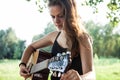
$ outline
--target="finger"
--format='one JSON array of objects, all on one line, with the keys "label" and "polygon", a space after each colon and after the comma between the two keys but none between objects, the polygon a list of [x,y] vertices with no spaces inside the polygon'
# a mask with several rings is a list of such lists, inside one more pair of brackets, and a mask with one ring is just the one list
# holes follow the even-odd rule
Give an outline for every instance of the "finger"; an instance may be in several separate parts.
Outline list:
[{"label": "finger", "polygon": [[27,68],[24,68],[20,70],[22,71],[20,72],[27,73],[28,75],[29,71]]},{"label": "finger", "polygon": [[60,80],[64,80],[64,74],[62,74]]},{"label": "finger", "polygon": [[72,72],[70,70],[65,73],[63,75],[62,73],[61,80],[67,80],[65,79],[69,80],[67,79],[71,76]]},{"label": "finger", "polygon": [[23,68],[25,69],[21,69],[20,71],[20,75],[24,77],[28,77],[30,75],[27,69]]},{"label": "finger", "polygon": [[26,69],[22,69],[21,72],[27,74],[30,72]]},{"label": "finger", "polygon": [[81,80],[81,78],[78,72],[77,71],[72,69],[72,70],[69,71],[69,74],[72,75],[67,78],[67,79],[72,80]]},{"label": "finger", "polygon": [[21,73],[23,72],[20,73],[21,75],[22,76],[26,79],[31,76],[29,75],[31,74]]},{"label": "finger", "polygon": [[69,70],[66,74],[67,79],[69,77],[74,77],[75,73],[75,70],[71,69],[72,70]]},{"label": "finger", "polygon": [[63,75],[62,74],[61,80],[77,80],[79,75],[77,75],[77,71],[73,70],[69,70],[68,72]]}]

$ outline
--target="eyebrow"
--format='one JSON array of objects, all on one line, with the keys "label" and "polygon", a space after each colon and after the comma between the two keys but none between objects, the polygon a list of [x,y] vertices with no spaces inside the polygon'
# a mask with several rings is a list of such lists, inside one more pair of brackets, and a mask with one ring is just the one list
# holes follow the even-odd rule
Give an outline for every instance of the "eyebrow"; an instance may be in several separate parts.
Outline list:
[{"label": "eyebrow", "polygon": [[[57,15],[64,15],[64,12],[62,11]],[[49,14],[52,16],[55,16],[51,14]]]}]

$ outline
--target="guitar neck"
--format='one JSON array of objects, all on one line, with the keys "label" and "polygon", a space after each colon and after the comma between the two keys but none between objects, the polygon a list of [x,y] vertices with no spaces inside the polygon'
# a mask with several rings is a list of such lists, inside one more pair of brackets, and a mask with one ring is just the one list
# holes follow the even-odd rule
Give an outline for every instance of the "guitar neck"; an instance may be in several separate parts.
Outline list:
[{"label": "guitar neck", "polygon": [[39,71],[41,71],[47,68],[48,68],[49,59],[47,59],[43,61],[32,66],[30,73],[31,74],[35,73]]},{"label": "guitar neck", "polygon": [[69,52],[67,53],[61,53],[63,54],[59,53],[58,52],[57,56],[55,56],[49,59],[47,59],[32,66],[30,73],[31,74],[35,73],[39,71],[41,71],[48,68],[49,70],[54,71],[60,72],[63,73],[66,69],[69,64],[70,60],[70,53]]}]

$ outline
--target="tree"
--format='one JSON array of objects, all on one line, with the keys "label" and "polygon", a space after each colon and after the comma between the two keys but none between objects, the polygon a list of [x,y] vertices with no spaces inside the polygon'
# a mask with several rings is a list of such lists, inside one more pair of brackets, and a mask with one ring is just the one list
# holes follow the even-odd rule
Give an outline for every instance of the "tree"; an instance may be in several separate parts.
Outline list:
[{"label": "tree", "polygon": [[[120,22],[120,16],[119,18],[120,14],[120,0],[107,0],[106,3],[107,1],[106,6],[108,9],[107,13],[106,11],[107,16],[106,16],[109,20],[110,18],[110,24],[111,22],[112,26],[117,26]],[[105,0],[85,0],[83,4],[84,5],[86,5],[92,7],[94,9],[94,13],[98,13],[98,10],[97,5],[98,5],[103,2],[105,2]]]},{"label": "tree", "polygon": [[4,58],[12,58],[14,53],[15,44],[16,44],[18,40],[13,29],[12,28],[8,28],[5,32],[5,35],[3,35],[3,43],[4,43],[3,47],[5,50],[5,52],[3,52],[4,56]]},{"label": "tree", "polygon": [[0,30],[0,59],[4,59],[5,58],[10,59],[14,59],[12,58],[16,59],[20,58],[23,50],[25,47],[25,41],[23,41],[18,38],[17,37],[13,29],[11,28],[6,29],[8,30]]},{"label": "tree", "polygon": [[40,34],[33,36],[32,42],[37,40],[41,38],[47,34],[51,32],[56,30],[55,25],[54,27],[54,23],[53,25],[50,21],[47,25],[47,27],[45,28],[43,33],[41,34]]},{"label": "tree", "polygon": [[114,32],[114,29],[116,29],[108,24],[104,25],[98,24],[93,23],[95,22],[90,21],[88,22],[86,22],[85,25],[86,28],[92,37],[93,39],[93,48],[94,54],[97,54],[99,58],[100,57],[116,57],[120,58],[120,51],[119,53],[120,49],[120,34],[118,32]]},{"label": "tree", "polygon": [[[118,26],[118,25],[120,22],[120,16],[119,18],[120,14],[120,0],[82,0],[84,1],[80,1],[80,4],[83,6],[88,6],[92,7],[94,11],[92,12],[94,13],[98,13],[98,7],[97,6],[102,3],[105,2],[107,3],[105,4],[108,9],[108,11],[106,13],[106,17],[110,20],[110,24],[113,26]],[[46,8],[48,0],[37,0],[35,1],[37,8],[38,6],[38,11],[41,12],[43,12],[44,8]],[[30,1],[32,0],[28,0],[26,1]]]},{"label": "tree", "polygon": [[[33,42],[40,39],[41,38],[47,34],[56,30],[55,25],[54,27],[54,23],[53,25],[50,21],[47,25],[47,27],[45,28],[43,33],[41,34],[35,35],[32,40]],[[50,52],[51,51],[51,47],[53,46],[47,46],[49,47],[41,48],[44,50]]]},{"label": "tree", "polygon": [[14,59],[20,59],[25,48],[25,42],[27,41],[19,40],[18,39],[18,44],[17,42],[14,50],[13,60]]},{"label": "tree", "polygon": [[4,35],[6,34],[4,30],[0,30],[0,59],[5,58],[3,56],[5,52],[6,54],[6,49],[4,39]]}]

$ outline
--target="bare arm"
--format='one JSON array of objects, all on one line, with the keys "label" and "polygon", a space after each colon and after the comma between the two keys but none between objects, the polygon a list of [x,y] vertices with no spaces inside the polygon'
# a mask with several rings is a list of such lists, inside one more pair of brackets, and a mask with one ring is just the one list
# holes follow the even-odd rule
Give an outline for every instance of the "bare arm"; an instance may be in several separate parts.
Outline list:
[{"label": "bare arm", "polygon": [[35,50],[49,45],[53,44],[55,38],[58,32],[56,31],[54,32],[53,32],[47,35],[41,39],[32,43],[24,50],[21,60],[22,64],[18,66],[20,66],[20,75],[24,77],[25,79],[29,77],[30,76],[29,73],[28,69],[26,68],[25,63],[26,65],[31,55]]},{"label": "bare arm", "polygon": [[85,43],[81,43],[80,46],[80,52],[82,64],[83,75],[81,75],[81,78],[84,80],[95,80],[95,73],[94,68],[93,55],[93,51],[92,44],[89,38],[87,37],[86,36],[83,42]]},{"label": "bare arm", "polygon": [[24,50],[21,60],[21,62],[27,63],[29,59],[29,58],[33,52],[37,49],[48,46],[52,44],[53,44],[55,37],[56,36],[58,32],[57,31],[55,32],[50,33],[39,40],[32,43]]},{"label": "bare arm", "polygon": [[92,45],[89,38],[85,36],[83,40],[81,41],[80,39],[80,54],[82,65],[82,67],[83,75],[79,75],[79,74],[76,70],[72,69],[71,69],[64,74],[62,75],[61,80],[96,80],[95,77],[94,67],[93,60],[93,52]]}]

